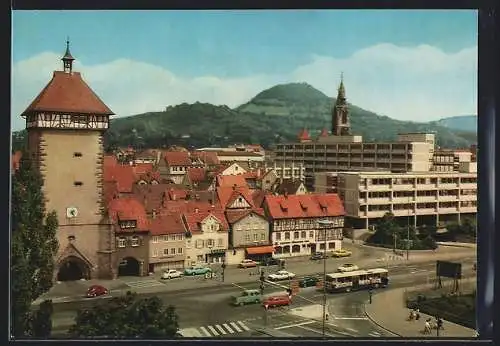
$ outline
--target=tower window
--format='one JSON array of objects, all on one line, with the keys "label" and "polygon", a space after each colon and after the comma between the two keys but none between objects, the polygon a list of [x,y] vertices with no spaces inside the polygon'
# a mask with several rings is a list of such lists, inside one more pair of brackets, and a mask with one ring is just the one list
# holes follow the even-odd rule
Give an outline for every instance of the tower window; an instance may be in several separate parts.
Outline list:
[{"label": "tower window", "polygon": [[83,184],[83,182],[79,181],[75,181],[74,184],[74,186],[82,186]]},{"label": "tower window", "polygon": [[74,152],[74,157],[82,157],[82,153],[80,152]]}]

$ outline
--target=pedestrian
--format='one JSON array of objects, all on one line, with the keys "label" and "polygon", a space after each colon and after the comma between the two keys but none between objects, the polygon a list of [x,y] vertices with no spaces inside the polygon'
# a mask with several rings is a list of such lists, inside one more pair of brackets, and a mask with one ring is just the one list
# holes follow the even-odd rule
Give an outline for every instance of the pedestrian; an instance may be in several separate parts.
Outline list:
[{"label": "pedestrian", "polygon": [[418,321],[420,318],[420,314],[418,308],[416,312],[415,319]]},{"label": "pedestrian", "polygon": [[431,327],[429,319],[425,321],[424,330],[424,334],[430,334],[431,332]]}]

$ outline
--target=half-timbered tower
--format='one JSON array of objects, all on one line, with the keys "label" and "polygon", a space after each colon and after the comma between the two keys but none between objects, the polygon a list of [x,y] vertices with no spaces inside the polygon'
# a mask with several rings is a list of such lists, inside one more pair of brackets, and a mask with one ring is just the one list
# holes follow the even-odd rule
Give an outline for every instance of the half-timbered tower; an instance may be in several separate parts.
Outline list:
[{"label": "half-timbered tower", "polygon": [[54,278],[59,281],[86,278],[110,278],[115,276],[116,267],[113,254],[115,246],[110,224],[104,212],[102,175],[103,167],[103,135],[109,125],[109,117],[114,114],[87,85],[79,72],[72,71],[74,59],[71,54],[68,40],[65,54],[62,59],[63,71],[54,71],[52,79],[22,114],[26,121],[26,127],[28,134],[28,150],[32,159],[40,170],[43,177],[43,190],[45,195],[47,211],[55,210],[58,216],[59,226],[57,237],[59,242]]}]

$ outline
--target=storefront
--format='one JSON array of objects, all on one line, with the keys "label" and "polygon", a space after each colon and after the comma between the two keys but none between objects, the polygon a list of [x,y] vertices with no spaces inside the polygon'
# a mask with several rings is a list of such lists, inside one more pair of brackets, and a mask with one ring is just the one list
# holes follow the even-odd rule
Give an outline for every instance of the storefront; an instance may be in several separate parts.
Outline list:
[{"label": "storefront", "polygon": [[274,247],[271,245],[267,246],[262,246],[252,247],[246,248],[247,258],[256,261],[260,262],[264,262],[269,258],[271,258],[274,251]]},{"label": "storefront", "polygon": [[224,263],[226,249],[215,249],[214,250],[210,250],[210,251],[207,255],[206,253],[206,257],[205,261],[208,263]]}]

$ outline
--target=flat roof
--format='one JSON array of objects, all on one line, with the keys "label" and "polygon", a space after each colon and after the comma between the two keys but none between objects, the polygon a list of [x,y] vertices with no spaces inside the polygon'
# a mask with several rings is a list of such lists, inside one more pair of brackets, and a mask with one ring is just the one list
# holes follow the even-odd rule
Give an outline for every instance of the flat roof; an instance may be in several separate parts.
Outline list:
[{"label": "flat roof", "polygon": [[[465,175],[477,175],[477,172],[464,172],[454,171],[450,172],[432,171],[410,172],[393,172],[387,171],[383,172],[377,171],[342,171],[340,172],[331,172],[339,174],[360,175],[391,175],[395,176],[399,175],[404,176],[413,176],[411,175],[420,176],[427,176],[436,175],[436,176],[440,175],[444,176]],[[324,173],[329,173],[328,171]]]}]

